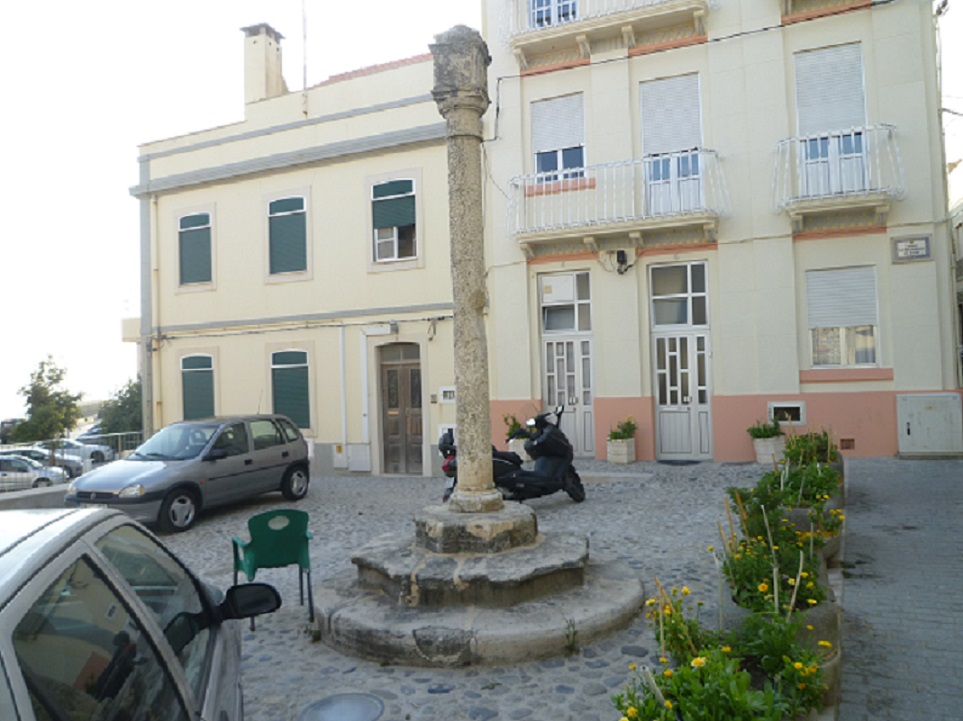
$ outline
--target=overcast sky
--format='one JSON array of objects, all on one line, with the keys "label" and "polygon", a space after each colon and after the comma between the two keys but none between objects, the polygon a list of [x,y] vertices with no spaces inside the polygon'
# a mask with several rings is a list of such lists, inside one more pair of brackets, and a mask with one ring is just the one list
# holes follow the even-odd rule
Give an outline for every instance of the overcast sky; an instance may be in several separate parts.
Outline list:
[{"label": "overcast sky", "polygon": [[[480,0],[369,0],[334,4],[311,0],[137,0],[48,0],[4,3],[6,30],[0,44],[0,76],[3,80],[3,129],[0,135],[0,243],[0,418],[23,415],[23,404],[18,392],[48,353],[67,372],[66,387],[90,400],[106,399],[137,374],[134,345],[121,343],[121,318],[139,315],[139,226],[137,202],[128,191],[138,180],[138,144],[243,120],[243,27],[265,21],[283,34],[284,73],[290,90],[302,88],[302,5],[307,19],[307,78],[309,87],[336,73],[427,52],[434,35],[460,23],[480,29]],[[947,107],[963,113],[963,0],[952,0],[944,25],[944,81]],[[963,156],[963,116],[945,115],[953,144],[948,160]]]}]

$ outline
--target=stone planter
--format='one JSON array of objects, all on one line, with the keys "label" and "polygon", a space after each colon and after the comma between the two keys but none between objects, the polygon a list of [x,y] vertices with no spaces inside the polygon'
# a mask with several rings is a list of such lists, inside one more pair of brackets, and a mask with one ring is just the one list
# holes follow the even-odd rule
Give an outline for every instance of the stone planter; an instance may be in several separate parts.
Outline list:
[{"label": "stone planter", "polygon": [[784,435],[765,438],[752,438],[757,463],[770,465],[775,461],[779,461],[784,455],[786,441]]},{"label": "stone planter", "polygon": [[634,463],[636,459],[635,450],[635,439],[629,439],[607,440],[607,458],[609,462],[620,464]]}]

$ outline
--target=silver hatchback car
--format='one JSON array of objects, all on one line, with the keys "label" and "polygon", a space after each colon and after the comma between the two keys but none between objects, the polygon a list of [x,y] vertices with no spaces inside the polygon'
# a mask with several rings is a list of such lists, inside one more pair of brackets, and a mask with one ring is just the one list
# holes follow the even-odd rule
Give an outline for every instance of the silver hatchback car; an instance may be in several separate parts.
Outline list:
[{"label": "silver hatchback car", "polygon": [[66,506],[107,506],[124,511],[137,520],[156,525],[164,531],[177,532],[190,529],[202,509],[231,503],[271,491],[280,491],[287,500],[296,501],[307,495],[310,473],[307,444],[296,425],[283,415],[250,415],[174,423],[159,431],[124,459],[102,466],[79,477],[69,485],[65,498]]},{"label": "silver hatchback car", "polygon": [[122,513],[108,510],[44,509],[0,511],[0,714],[0,719],[93,721],[149,719],[168,721],[242,721],[243,703],[240,676],[240,626],[235,620],[275,611],[282,601],[274,587],[259,583],[234,586],[225,594],[203,583],[145,529]]}]

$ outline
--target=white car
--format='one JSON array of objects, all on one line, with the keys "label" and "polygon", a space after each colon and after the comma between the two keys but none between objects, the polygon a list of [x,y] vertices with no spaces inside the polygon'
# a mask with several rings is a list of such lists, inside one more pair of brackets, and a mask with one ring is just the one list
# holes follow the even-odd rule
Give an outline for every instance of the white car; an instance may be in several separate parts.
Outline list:
[{"label": "white car", "polygon": [[272,612],[280,606],[280,597],[274,588],[258,583],[233,586],[224,593],[204,583],[155,538],[121,512],[103,510],[31,509],[0,511],[0,669],[0,719],[80,721],[160,720],[167,721],[243,721],[240,655],[241,645],[239,619]]},{"label": "white car", "polygon": [[77,477],[84,472],[83,460],[76,456],[66,455],[61,452],[54,455],[52,463],[50,451],[44,448],[24,447],[18,447],[0,450],[0,455],[12,455],[26,457],[45,466],[54,466],[63,468],[69,478]]},{"label": "white car", "polygon": [[113,460],[114,452],[109,446],[98,444],[84,444],[72,439],[62,439],[42,441],[36,444],[38,447],[49,448],[54,447],[57,452],[78,457],[84,460],[89,460],[94,463],[100,463]]},{"label": "white car", "polygon": [[47,467],[40,463],[29,458],[18,456],[5,455],[0,457],[0,491],[12,491],[51,486],[57,484],[64,484],[67,480],[67,473],[60,467]]}]

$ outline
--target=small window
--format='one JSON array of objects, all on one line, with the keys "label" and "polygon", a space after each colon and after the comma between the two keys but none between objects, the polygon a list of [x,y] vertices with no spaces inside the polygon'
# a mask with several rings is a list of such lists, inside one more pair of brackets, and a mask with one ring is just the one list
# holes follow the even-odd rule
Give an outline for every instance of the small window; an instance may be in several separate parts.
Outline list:
[{"label": "small window", "polygon": [[209,654],[210,629],[213,619],[191,577],[179,563],[152,539],[132,526],[120,526],[97,541],[96,545],[152,612],[183,667],[194,692],[199,698],[203,688],[205,668]]},{"label": "small window", "polygon": [[583,94],[578,93],[570,95],[537,101],[531,104],[531,122],[532,144],[535,156],[536,182],[541,183],[580,178],[585,176],[585,140]]},{"label": "small window", "polygon": [[650,283],[652,302],[653,326],[679,325],[702,326],[708,325],[707,296],[707,283],[705,262],[667,266],[651,267]]},{"label": "small window", "polygon": [[213,358],[208,355],[193,355],[181,358],[182,401],[183,415],[183,420],[192,420],[211,417],[215,415],[214,393]]},{"label": "small window", "polygon": [[812,366],[819,367],[877,366],[877,297],[875,267],[855,267],[827,270],[806,271],[808,325],[810,336]]},{"label": "small window", "polygon": [[768,418],[775,419],[782,423],[788,423],[792,425],[803,425],[806,423],[805,402],[769,402],[768,407]]},{"label": "small window", "polygon": [[250,421],[251,433],[255,450],[259,450],[285,444],[281,431],[273,421],[266,419]]},{"label": "small window", "polygon": [[306,271],[307,267],[307,243],[305,201],[304,197],[290,197],[269,202],[269,265],[271,274],[277,274]]},{"label": "small window", "polygon": [[548,274],[540,277],[542,315],[542,330],[546,333],[582,331],[592,330],[591,318],[590,274],[586,272],[571,274]]},{"label": "small window", "polygon": [[179,258],[180,284],[185,285],[205,283],[210,283],[212,279],[211,221],[209,213],[199,213],[179,218]]},{"label": "small window", "polygon": [[374,185],[372,189],[372,210],[374,241],[373,253],[375,262],[387,262],[414,258],[417,254],[416,210],[414,180],[408,179],[390,181]]},{"label": "small window", "polygon": [[300,428],[310,428],[309,372],[307,352],[299,350],[287,350],[273,353],[271,372],[272,378],[273,412],[287,416]]}]

